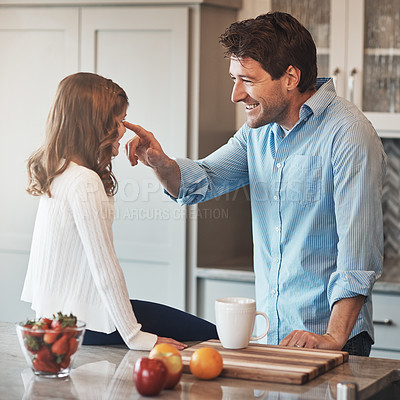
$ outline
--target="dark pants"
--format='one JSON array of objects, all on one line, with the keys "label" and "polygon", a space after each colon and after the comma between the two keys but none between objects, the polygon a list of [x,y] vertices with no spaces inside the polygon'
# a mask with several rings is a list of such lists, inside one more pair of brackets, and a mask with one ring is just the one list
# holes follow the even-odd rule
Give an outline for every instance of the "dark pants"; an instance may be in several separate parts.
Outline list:
[{"label": "dark pants", "polygon": [[[142,331],[152,333],[158,336],[171,338],[181,342],[188,341],[202,341],[212,339],[218,339],[216,328],[214,324],[188,313],[171,307],[156,303],[137,300],[130,300],[138,322],[142,325]],[[118,331],[109,334],[88,330],[86,331],[83,342],[84,345],[102,345],[125,344]]]},{"label": "dark pants", "polygon": [[350,339],[346,343],[342,350],[347,352],[351,355],[364,356],[368,357],[370,353],[373,342],[371,338],[368,333],[364,331]]}]

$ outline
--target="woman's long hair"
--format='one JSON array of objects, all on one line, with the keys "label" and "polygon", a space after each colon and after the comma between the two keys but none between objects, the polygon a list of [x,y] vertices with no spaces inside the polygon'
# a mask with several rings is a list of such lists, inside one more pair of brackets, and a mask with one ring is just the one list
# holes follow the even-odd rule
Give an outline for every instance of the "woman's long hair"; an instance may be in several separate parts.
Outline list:
[{"label": "woman's long hair", "polygon": [[124,113],[128,105],[128,99],[124,90],[111,80],[95,74],[81,72],[66,77],[59,84],[55,98],[47,119],[45,143],[27,161],[28,177],[28,184],[27,191],[34,196],[39,196],[46,194],[51,197],[50,186],[55,177],[64,172],[72,159],[79,159],[84,166],[96,172],[102,180],[107,196],[113,196],[117,190],[117,183],[112,171],[111,163],[113,143],[117,138],[119,122],[116,117]]}]

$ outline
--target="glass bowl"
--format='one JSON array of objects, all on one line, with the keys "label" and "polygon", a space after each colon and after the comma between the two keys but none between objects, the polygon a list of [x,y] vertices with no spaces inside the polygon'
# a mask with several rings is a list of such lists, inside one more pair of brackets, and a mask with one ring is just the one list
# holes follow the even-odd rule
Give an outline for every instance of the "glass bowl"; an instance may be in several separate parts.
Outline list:
[{"label": "glass bowl", "polygon": [[34,329],[24,326],[24,322],[16,323],[17,334],[22,351],[28,364],[37,376],[54,378],[61,377],[65,377],[69,375],[74,359],[82,343],[86,325],[83,321],[77,321],[76,327],[66,327],[58,330],[52,329]]}]

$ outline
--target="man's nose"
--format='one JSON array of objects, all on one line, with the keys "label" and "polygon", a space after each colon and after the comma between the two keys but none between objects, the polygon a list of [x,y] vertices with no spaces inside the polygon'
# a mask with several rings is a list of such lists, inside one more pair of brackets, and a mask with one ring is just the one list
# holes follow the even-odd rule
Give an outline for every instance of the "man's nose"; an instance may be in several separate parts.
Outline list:
[{"label": "man's nose", "polygon": [[232,102],[237,103],[245,99],[247,95],[243,87],[243,83],[239,82],[241,81],[236,81],[233,86],[232,90],[231,99]]}]

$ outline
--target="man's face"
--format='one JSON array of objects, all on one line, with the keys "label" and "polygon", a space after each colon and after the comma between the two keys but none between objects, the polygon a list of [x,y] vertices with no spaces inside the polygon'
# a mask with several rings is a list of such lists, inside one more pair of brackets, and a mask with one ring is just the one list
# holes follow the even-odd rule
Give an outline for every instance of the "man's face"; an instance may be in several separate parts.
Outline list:
[{"label": "man's face", "polygon": [[287,97],[287,90],[284,86],[282,78],[278,80],[272,80],[271,75],[264,70],[259,63],[251,58],[247,58],[239,59],[231,56],[230,65],[230,74],[233,80],[234,84],[232,91],[231,100],[236,103],[243,102],[246,108],[247,124],[252,128],[257,128],[273,122],[284,125],[288,115],[289,107],[289,101]]}]

